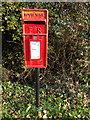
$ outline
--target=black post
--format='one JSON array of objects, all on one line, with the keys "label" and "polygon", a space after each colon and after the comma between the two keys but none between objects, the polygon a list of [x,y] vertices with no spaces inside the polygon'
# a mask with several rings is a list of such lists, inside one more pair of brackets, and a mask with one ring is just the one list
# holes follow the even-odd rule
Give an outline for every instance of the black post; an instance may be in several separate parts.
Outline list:
[{"label": "black post", "polygon": [[39,105],[39,89],[40,89],[39,76],[40,68],[36,68],[36,106],[38,109]]}]

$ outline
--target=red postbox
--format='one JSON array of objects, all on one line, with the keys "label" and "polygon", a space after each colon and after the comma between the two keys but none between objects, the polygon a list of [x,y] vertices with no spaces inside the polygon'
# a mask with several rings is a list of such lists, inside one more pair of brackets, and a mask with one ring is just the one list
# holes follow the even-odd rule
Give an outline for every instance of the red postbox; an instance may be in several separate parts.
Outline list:
[{"label": "red postbox", "polygon": [[25,67],[32,68],[46,68],[47,66],[47,51],[48,35],[48,13],[47,9],[22,9],[22,21],[23,35],[23,39],[24,51]]}]

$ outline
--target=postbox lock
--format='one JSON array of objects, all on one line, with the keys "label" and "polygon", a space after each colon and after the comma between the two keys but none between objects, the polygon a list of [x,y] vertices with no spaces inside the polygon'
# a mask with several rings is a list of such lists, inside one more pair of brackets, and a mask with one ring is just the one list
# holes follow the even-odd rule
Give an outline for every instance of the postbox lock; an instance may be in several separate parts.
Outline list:
[{"label": "postbox lock", "polygon": [[38,39],[37,38],[36,34],[35,36],[34,34],[34,40]]}]

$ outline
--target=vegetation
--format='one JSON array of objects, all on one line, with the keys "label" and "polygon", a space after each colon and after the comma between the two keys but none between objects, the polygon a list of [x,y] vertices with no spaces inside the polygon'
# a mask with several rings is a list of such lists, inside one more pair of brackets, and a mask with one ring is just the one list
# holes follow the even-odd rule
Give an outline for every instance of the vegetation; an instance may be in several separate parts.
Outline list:
[{"label": "vegetation", "polygon": [[[41,86],[40,91],[40,107],[38,111],[39,111],[39,118],[43,118],[62,119],[77,119],[75,118],[82,119],[87,119],[89,118],[88,99],[87,93],[90,91],[85,87],[84,86],[84,90],[81,86],[75,86],[71,84],[60,84],[56,83],[52,86],[50,86],[47,88]],[[31,86],[24,84],[26,85],[21,85],[20,83],[16,82],[13,83],[9,81],[10,82],[4,82],[2,86],[3,86],[4,91],[3,92],[3,117],[8,118],[28,118],[37,119],[38,113],[35,106],[36,105],[35,94],[35,86],[34,88]]]},{"label": "vegetation", "polygon": [[[3,2],[2,5],[2,46],[3,48],[2,53],[3,69],[2,67],[3,72],[2,76],[3,100],[2,106],[3,112],[3,118],[33,118],[37,119],[37,115],[41,118],[45,117],[55,119],[89,119],[88,97],[89,91],[88,92],[89,82],[89,48],[90,50],[89,43],[89,24],[88,20],[89,2],[83,3],[66,2],[64,3],[53,2],[49,3],[42,2],[36,3],[31,2],[24,3],[26,2]],[[37,112],[35,105],[35,69],[29,69],[25,68],[24,61],[23,45],[22,26],[21,11],[23,8],[36,9],[48,9],[49,15],[49,22],[48,26],[49,30],[48,37],[48,68],[40,70],[40,82],[41,86],[40,91],[40,107]]]}]

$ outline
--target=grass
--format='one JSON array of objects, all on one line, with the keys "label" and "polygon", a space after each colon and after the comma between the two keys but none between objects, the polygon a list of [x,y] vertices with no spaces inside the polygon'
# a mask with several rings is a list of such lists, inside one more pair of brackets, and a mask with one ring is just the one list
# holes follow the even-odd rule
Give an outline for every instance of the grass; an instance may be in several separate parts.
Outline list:
[{"label": "grass", "polygon": [[12,119],[17,118],[27,118],[36,119],[41,118],[60,119],[64,120],[67,119],[73,119],[71,120],[78,119],[89,119],[89,115],[88,100],[89,102],[88,93],[89,92],[88,88],[82,87],[79,85],[75,86],[72,84],[59,84],[55,83],[55,85],[48,85],[47,90],[45,86],[41,86],[40,89],[40,106],[38,110],[36,107],[36,101],[35,94],[36,96],[35,90],[35,86],[30,86],[27,84],[21,84],[18,82],[13,82],[7,81],[9,82],[2,82],[2,86],[3,90],[2,95],[2,118]]}]

